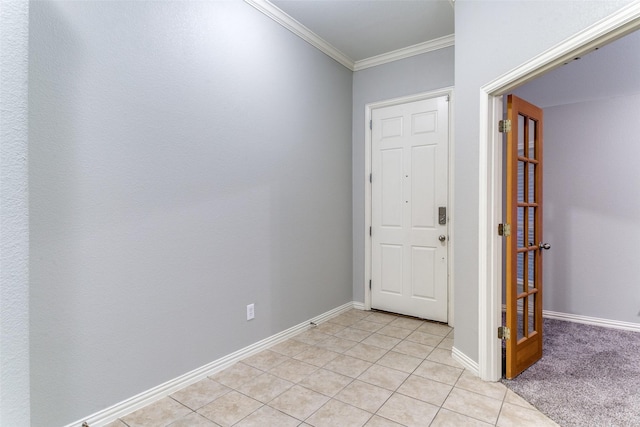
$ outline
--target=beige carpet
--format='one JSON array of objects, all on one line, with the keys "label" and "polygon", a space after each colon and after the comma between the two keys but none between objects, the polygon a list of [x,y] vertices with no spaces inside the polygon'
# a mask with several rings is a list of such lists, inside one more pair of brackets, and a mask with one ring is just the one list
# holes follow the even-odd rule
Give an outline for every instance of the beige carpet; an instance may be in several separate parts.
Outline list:
[{"label": "beige carpet", "polygon": [[513,380],[501,380],[506,386],[521,396],[563,427],[580,426],[640,426],[640,333],[586,325],[544,318],[544,354],[541,360]]}]

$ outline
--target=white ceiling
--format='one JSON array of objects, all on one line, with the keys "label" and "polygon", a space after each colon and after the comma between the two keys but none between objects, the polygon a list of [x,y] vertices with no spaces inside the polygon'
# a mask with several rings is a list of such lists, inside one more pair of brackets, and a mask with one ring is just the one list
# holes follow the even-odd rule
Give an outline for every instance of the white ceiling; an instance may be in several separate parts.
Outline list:
[{"label": "white ceiling", "polygon": [[514,91],[516,95],[542,108],[640,93],[640,31],[637,31],[602,47],[567,64],[549,72]]},{"label": "white ceiling", "polygon": [[355,62],[454,34],[454,12],[451,0],[270,0],[272,4],[300,23]]},{"label": "white ceiling", "polygon": [[[265,3],[267,15],[274,16],[269,7],[277,10],[276,19],[314,45],[329,54],[350,68],[355,70],[382,63],[368,60],[380,55],[385,56],[384,62],[402,58],[389,53],[417,45],[445,39],[452,46],[454,30],[454,13],[453,0],[245,0],[253,5]],[[640,30],[602,47],[515,90],[514,93],[541,107],[547,107],[633,93],[640,93]],[[282,12],[312,32],[335,49],[326,50],[324,45],[315,43],[314,38],[277,18]]]}]

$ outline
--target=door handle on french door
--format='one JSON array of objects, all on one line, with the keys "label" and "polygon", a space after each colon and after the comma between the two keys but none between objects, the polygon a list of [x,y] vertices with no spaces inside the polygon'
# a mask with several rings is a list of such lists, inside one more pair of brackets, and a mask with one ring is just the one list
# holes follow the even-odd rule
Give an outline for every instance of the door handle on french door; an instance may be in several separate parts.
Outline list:
[{"label": "door handle on french door", "polygon": [[444,235],[440,235],[439,237],[439,241],[441,242],[445,242],[446,238],[446,236]]},{"label": "door handle on french door", "polygon": [[551,245],[547,243],[542,243],[542,241],[539,245],[540,250],[541,249],[548,250],[551,248]]}]

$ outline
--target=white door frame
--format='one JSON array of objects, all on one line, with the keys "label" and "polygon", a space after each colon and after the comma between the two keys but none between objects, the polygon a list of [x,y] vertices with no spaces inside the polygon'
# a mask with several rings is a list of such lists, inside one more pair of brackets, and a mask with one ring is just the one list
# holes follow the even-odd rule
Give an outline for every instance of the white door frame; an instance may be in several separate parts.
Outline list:
[{"label": "white door frame", "polygon": [[371,279],[371,248],[372,240],[369,234],[369,228],[372,223],[372,186],[369,179],[371,172],[371,130],[369,125],[372,118],[372,113],[374,109],[445,96],[449,96],[449,104],[448,165],[448,197],[447,208],[448,224],[447,267],[448,293],[448,324],[454,327],[453,292],[454,281],[453,276],[453,250],[454,240],[453,232],[454,228],[453,209],[453,179],[454,175],[453,154],[453,105],[454,99],[452,86],[438,90],[366,104],[365,109],[365,138],[364,142],[365,150],[365,218],[364,247],[365,251],[364,282],[364,310],[371,310],[371,292],[369,288],[369,283]]},{"label": "white door frame", "polygon": [[479,373],[482,380],[495,381],[501,379],[501,345],[497,337],[497,330],[501,323],[502,297],[502,242],[497,234],[497,226],[502,220],[502,136],[497,130],[497,121],[502,118],[502,96],[519,86],[561,65],[640,28],[640,2],[636,1],[622,8],[617,12],[598,22],[480,88],[479,176],[479,269],[478,273],[479,287]]}]

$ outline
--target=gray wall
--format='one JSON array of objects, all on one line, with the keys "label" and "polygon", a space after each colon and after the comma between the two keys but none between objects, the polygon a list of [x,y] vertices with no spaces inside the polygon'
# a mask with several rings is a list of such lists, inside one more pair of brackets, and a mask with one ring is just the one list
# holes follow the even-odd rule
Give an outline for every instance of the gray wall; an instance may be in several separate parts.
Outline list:
[{"label": "gray wall", "polygon": [[456,43],[455,56],[456,101],[455,106],[455,225],[455,300],[456,328],[455,347],[473,360],[478,360],[478,185],[479,93],[480,87],[608,15],[630,1],[483,1],[457,0],[455,8]]},{"label": "gray wall", "polygon": [[353,147],[352,151],[353,171],[353,301],[364,302],[364,252],[365,176],[365,104],[430,91],[454,85],[454,47],[449,47],[409,58],[355,72],[353,78]]},{"label": "gray wall", "polygon": [[544,232],[546,241],[552,244],[552,250],[545,256],[544,275],[544,309],[620,321],[640,323],[640,294],[635,277],[640,253],[640,175],[637,171],[637,160],[640,156],[640,146],[638,142],[638,113],[640,109],[640,93],[631,95],[546,108],[545,112]]},{"label": "gray wall", "polygon": [[[29,88],[29,135],[32,415],[34,426],[62,425],[102,409],[352,300],[351,229],[351,115],[352,73],[243,2],[32,2],[30,15]],[[245,321],[245,305],[255,303],[256,320]]]},{"label": "gray wall", "polygon": [[27,426],[30,422],[29,359],[29,338],[28,237],[28,196],[27,192],[28,92],[28,3],[20,1],[2,1],[0,5],[0,426]]},{"label": "gray wall", "polygon": [[637,141],[637,119],[640,106],[640,30],[569,63],[517,89],[517,95],[545,108],[545,239],[552,244],[552,251],[545,255],[544,276],[544,309],[558,312],[639,323],[640,294],[631,279],[633,267],[640,255],[636,242],[640,241],[640,179],[633,159],[639,152]]}]

